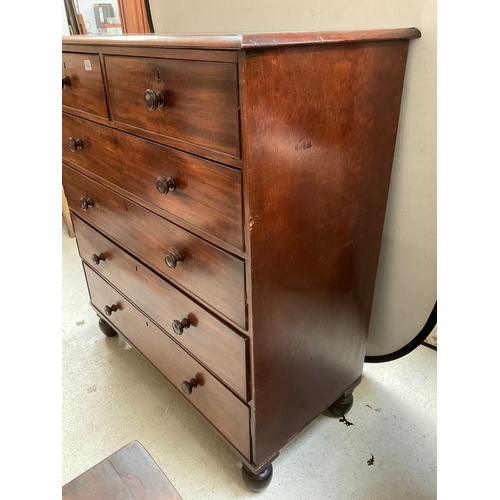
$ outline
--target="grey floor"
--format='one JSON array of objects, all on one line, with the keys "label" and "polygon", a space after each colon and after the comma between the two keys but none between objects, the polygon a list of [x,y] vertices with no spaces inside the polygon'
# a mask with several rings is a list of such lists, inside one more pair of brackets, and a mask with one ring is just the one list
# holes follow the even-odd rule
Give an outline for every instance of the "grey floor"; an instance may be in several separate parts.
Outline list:
[{"label": "grey floor", "polygon": [[[224,440],[184,398],[134,349],[120,337],[106,338],[99,330],[95,313],[91,310],[75,240],[69,237],[63,224],[62,247],[63,282],[62,287],[62,374],[63,401],[62,416],[62,484],[66,483],[130,442],[136,440],[143,444],[185,500],[224,499],[312,499],[429,500],[437,497],[436,416],[436,352],[423,345],[402,359],[387,363],[365,365],[362,383],[355,391],[355,404],[346,419],[354,425],[347,425],[334,418],[321,415],[282,450],[274,464],[274,478],[268,489],[257,495],[246,490],[240,475],[240,462],[237,455]],[[368,464],[373,455],[373,465]]]}]

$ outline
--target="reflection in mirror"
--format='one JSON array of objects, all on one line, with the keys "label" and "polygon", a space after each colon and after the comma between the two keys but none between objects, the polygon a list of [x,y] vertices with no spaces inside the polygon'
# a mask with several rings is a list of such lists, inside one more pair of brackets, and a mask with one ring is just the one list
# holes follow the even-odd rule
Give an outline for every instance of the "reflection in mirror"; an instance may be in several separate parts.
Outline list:
[{"label": "reflection in mirror", "polygon": [[101,3],[95,3],[95,0],[63,0],[63,35],[71,34],[78,35],[101,35],[141,34],[154,32],[149,4],[149,0],[111,0]]},{"label": "reflection in mirror", "polygon": [[70,34],[103,35],[113,35],[122,34],[122,27],[118,0],[110,0],[107,2],[97,3],[93,0],[63,0]]}]

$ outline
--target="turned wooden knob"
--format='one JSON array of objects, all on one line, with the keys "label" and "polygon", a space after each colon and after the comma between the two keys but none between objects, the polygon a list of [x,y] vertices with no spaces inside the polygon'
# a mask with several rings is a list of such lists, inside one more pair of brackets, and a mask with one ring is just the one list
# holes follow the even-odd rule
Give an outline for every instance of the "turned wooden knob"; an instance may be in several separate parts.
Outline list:
[{"label": "turned wooden knob", "polygon": [[110,306],[106,305],[104,308],[104,311],[107,316],[111,316],[112,313],[118,310],[117,306],[114,304]]},{"label": "turned wooden knob", "polygon": [[144,94],[144,102],[149,110],[153,111],[160,107],[164,107],[164,97],[161,91],[156,92],[151,89],[147,89]]},{"label": "turned wooden knob", "polygon": [[193,389],[195,389],[198,385],[195,379],[193,377],[189,382],[187,381],[183,381],[182,386],[183,392],[189,395],[190,394],[192,393]]},{"label": "turned wooden knob", "polygon": [[82,149],[83,147],[83,141],[80,139],[79,138],[75,140],[74,138],[70,137],[68,141],[69,147],[72,152],[76,152],[77,149]]},{"label": "turned wooden knob", "polygon": [[162,177],[158,177],[156,181],[156,187],[159,193],[163,194],[164,195],[166,194],[170,191],[174,191],[177,187],[175,182],[173,178],[169,177],[166,180]]},{"label": "turned wooden knob", "polygon": [[100,262],[106,260],[104,255],[103,253],[97,254],[93,253],[91,257],[92,261],[95,265],[99,265]]},{"label": "turned wooden knob", "polygon": [[167,266],[172,269],[176,268],[177,264],[181,263],[183,259],[179,252],[175,252],[173,253],[168,253],[166,254],[164,259]]},{"label": "turned wooden knob", "polygon": [[71,85],[70,78],[68,76],[64,76],[63,78],[62,76],[62,88],[64,89],[65,86],[68,87],[72,86]]},{"label": "turned wooden knob", "polygon": [[85,198],[83,197],[79,200],[81,208],[85,211],[89,208],[93,207],[94,204],[92,199],[90,198]]},{"label": "turned wooden knob", "polygon": [[177,335],[182,335],[185,329],[189,328],[191,325],[188,319],[184,318],[180,321],[176,319],[172,322],[172,327],[174,331]]}]

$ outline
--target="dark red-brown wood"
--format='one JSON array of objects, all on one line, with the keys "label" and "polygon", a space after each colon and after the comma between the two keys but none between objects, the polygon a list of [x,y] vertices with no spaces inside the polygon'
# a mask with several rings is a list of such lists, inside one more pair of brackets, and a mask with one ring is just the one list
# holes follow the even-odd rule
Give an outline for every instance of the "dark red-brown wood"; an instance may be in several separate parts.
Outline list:
[{"label": "dark red-brown wood", "polygon": [[[125,198],[67,166],[63,166],[63,183],[69,206],[73,211],[103,232],[140,260],[146,263],[169,280],[190,291],[192,295],[205,302],[242,328],[246,328],[245,299],[245,263],[241,260],[164,219],[135,203]],[[173,269],[169,268],[164,260],[167,253],[179,252],[184,260]],[[93,206],[85,211],[80,205],[80,198],[93,200]]]},{"label": "dark red-brown wood", "polygon": [[[119,293],[108,284],[86,265],[84,265],[85,273],[92,303],[101,314],[119,332],[123,335],[183,394],[182,387],[183,382],[195,379],[199,386],[185,397],[225,436],[236,449],[246,457],[250,457],[249,408],[218,381],[210,372],[205,369]],[[117,311],[108,316],[104,314],[105,307],[113,304],[117,306]]]},{"label": "dark red-brown wood", "polygon": [[[96,271],[121,291],[128,299],[166,331],[178,342],[188,350],[202,363],[246,401],[248,397],[246,374],[246,339],[238,334],[163,279],[77,217],[73,217],[80,256]],[[171,326],[174,320],[181,320],[186,317],[192,325],[178,336]],[[102,254],[105,260],[96,259],[97,265],[93,260],[93,256]]]},{"label": "dark red-brown wood", "polygon": [[175,488],[142,445],[135,440],[114,453],[62,487],[62,500],[183,500]]},{"label": "dark red-brown wood", "polygon": [[403,41],[282,48],[248,52],[240,70],[245,195],[248,199],[250,307],[250,325],[253,332],[254,436],[254,464],[263,463],[358,380],[362,369],[394,150],[408,43]]},{"label": "dark red-brown wood", "polygon": [[[237,69],[236,64],[177,60],[106,56],[105,60],[110,100],[110,113],[113,120],[154,132],[162,136],[176,138],[234,156],[239,158],[239,131]],[[164,105],[151,112],[144,103],[144,95],[147,90],[161,92],[164,97]]]},{"label": "dark red-brown wood", "polygon": [[71,108],[107,119],[108,114],[101,68],[99,56],[94,54],[82,53],[75,53],[63,52],[62,57],[62,75],[63,79],[62,104]]},{"label": "dark red-brown wood", "polygon": [[253,48],[280,47],[286,45],[301,45],[343,43],[355,43],[367,41],[377,41],[420,38],[421,34],[417,28],[406,28],[404,29],[388,29],[370,30],[301,32],[226,34],[197,34],[175,35],[136,35],[95,37],[89,42],[88,38],[81,36],[63,37],[63,42],[71,42],[75,44],[86,44],[99,43],[106,47],[129,47],[133,46],[156,47],[189,48],[197,48],[235,50]]},{"label": "dark red-brown wood", "polygon": [[[68,114],[63,114],[62,141],[62,157],[79,167],[84,173],[94,175],[100,181],[122,189],[140,203],[145,201],[147,208],[151,206],[159,214],[168,218],[170,214],[243,250],[242,193],[241,172],[209,161],[168,148]],[[159,177],[174,179],[176,189],[163,195],[157,189],[156,182]],[[83,148],[72,152],[68,142],[70,138],[79,138],[83,144]]]}]

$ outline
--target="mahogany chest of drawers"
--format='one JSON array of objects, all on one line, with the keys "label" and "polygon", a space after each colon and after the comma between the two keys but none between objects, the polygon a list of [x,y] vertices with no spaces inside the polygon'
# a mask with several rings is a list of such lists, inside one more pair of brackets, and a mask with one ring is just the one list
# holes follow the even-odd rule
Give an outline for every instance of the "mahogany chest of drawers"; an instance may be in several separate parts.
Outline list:
[{"label": "mahogany chest of drawers", "polygon": [[282,34],[178,36],[63,37],[62,141],[63,183],[70,208],[92,305],[105,335],[122,334],[212,423],[241,456],[244,481],[256,492],[269,484],[273,462],[282,447],[327,408],[342,415],[352,406],[352,393],[361,378],[397,130],[409,40],[421,36],[416,28],[397,30]]}]

